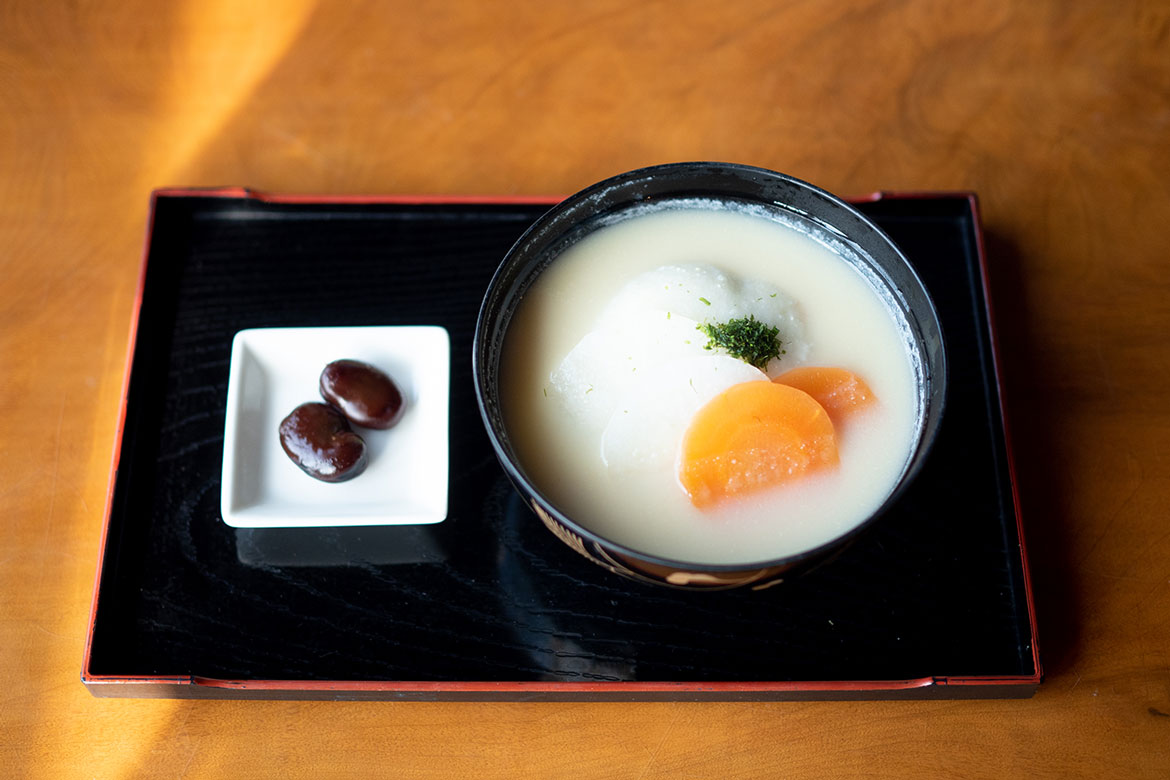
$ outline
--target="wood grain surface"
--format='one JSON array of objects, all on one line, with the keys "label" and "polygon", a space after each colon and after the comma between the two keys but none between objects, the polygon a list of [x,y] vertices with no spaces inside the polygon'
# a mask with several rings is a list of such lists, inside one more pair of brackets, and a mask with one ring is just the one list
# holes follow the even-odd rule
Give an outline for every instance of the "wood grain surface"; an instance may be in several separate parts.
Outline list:
[{"label": "wood grain surface", "polygon": [[[1170,775],[1170,433],[1170,250],[1170,5],[1164,2],[649,2],[231,2],[224,0],[37,2],[0,3],[0,507],[0,775],[19,777],[257,776],[546,777],[1165,777]],[[95,700],[79,677],[149,193],[156,186],[240,184],[274,192],[557,194],[635,166],[688,159],[719,159],[773,167],[847,196],[878,190],[971,189],[981,197],[1047,681],[1033,700],[898,703],[668,704],[452,704]]]}]

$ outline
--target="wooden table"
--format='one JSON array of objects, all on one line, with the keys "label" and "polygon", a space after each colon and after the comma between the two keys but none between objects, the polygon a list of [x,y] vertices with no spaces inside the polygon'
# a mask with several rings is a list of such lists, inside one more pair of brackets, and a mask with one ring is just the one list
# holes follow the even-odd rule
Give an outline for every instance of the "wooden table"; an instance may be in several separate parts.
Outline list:
[{"label": "wooden table", "polygon": [[[337,3],[126,0],[100,3],[6,2],[0,11],[0,451],[5,529],[0,545],[0,774],[15,776],[349,775],[550,777],[946,776],[1165,777],[1170,773],[1170,412],[1170,252],[1170,6],[1156,2],[1005,3],[857,2]],[[981,195],[1047,680],[1033,700],[895,703],[657,704],[466,704],[95,700],[78,681],[149,193],[154,186],[239,184],[283,192],[563,194],[621,170],[683,159],[723,159],[777,168],[845,195],[884,189],[971,189]]]}]

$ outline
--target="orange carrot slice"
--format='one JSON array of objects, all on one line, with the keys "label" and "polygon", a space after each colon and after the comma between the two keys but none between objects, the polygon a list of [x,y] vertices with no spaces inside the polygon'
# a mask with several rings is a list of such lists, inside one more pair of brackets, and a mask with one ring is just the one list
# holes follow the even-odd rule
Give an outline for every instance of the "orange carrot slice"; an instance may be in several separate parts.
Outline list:
[{"label": "orange carrot slice", "polygon": [[695,507],[705,508],[730,497],[751,493],[796,479],[811,471],[839,463],[833,424],[824,408],[808,394],[790,386],[763,381],[752,381],[732,386],[706,404],[697,412],[684,436],[679,479]]},{"label": "orange carrot slice", "polygon": [[833,421],[839,424],[848,416],[872,405],[877,399],[864,380],[855,374],[843,368],[806,366],[793,369],[777,377],[773,381],[780,384],[794,387],[807,393],[823,406]]}]

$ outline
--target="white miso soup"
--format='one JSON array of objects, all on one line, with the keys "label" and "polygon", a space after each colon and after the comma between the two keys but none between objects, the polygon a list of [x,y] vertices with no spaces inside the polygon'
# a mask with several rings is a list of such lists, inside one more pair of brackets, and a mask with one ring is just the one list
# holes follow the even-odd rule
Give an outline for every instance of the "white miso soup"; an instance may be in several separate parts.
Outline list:
[{"label": "white miso soup", "polygon": [[[891,493],[907,461],[914,438],[917,392],[906,331],[856,268],[801,229],[771,218],[766,211],[702,201],[686,201],[643,212],[592,232],[554,260],[525,294],[509,326],[502,354],[501,391],[505,422],[522,467],[539,491],[566,515],[597,534],[642,553],[690,563],[750,564],[799,553],[829,541],[863,522]],[[699,411],[735,384],[770,381],[802,365],[844,368],[867,384],[873,402],[833,422],[837,463],[699,507],[680,479],[684,437]],[[758,323],[775,333],[776,355],[747,358],[714,342],[712,334],[731,323]]]}]

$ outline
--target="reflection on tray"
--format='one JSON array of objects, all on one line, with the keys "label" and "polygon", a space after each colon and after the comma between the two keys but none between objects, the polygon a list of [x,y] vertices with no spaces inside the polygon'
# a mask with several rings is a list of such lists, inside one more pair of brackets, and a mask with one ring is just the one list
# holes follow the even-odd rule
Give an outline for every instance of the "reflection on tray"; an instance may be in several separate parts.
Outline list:
[{"label": "reflection on tray", "polygon": [[259,567],[308,567],[426,563],[438,563],[446,560],[446,555],[431,526],[363,526],[359,527],[296,528],[243,528],[235,530],[237,557],[245,565]]},{"label": "reflection on tray", "polygon": [[[599,575],[596,580],[578,581],[577,587],[598,590],[614,597],[604,599],[600,615],[579,609],[568,610],[573,617],[566,622],[565,599],[550,598],[548,569],[556,564],[547,559],[547,546],[553,538],[537,519],[531,509],[506,480],[498,480],[489,508],[504,494],[502,514],[491,511],[487,516],[498,534],[499,544],[496,558],[502,590],[510,597],[500,600],[507,618],[504,623],[510,630],[517,646],[525,649],[531,667],[543,681],[579,680],[626,681],[636,680],[638,649],[629,642],[613,638],[615,614],[620,615],[619,599],[627,598],[628,589],[624,580],[603,571],[569,553],[574,569],[583,568],[587,576]],[[560,577],[571,577],[566,570],[557,570]],[[564,550],[553,548],[558,557]]]}]

